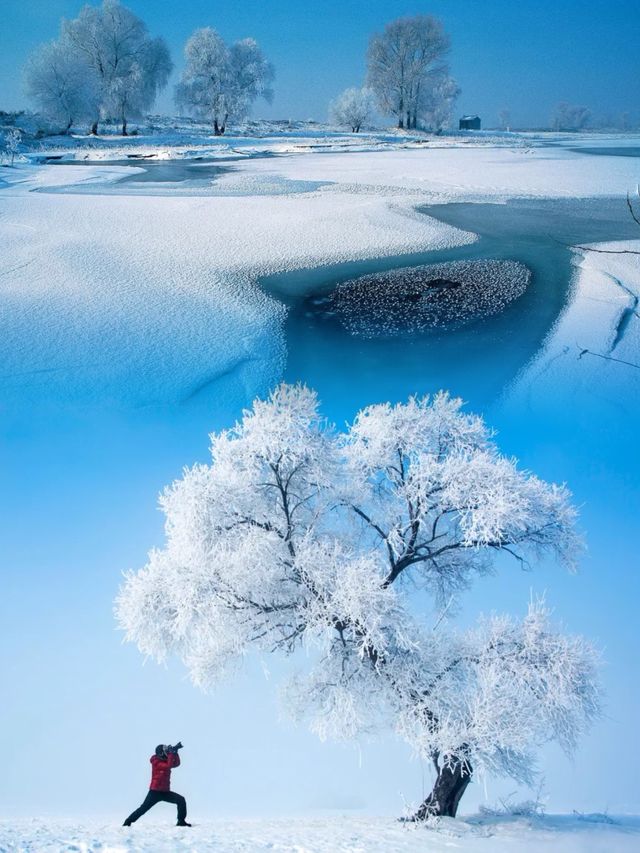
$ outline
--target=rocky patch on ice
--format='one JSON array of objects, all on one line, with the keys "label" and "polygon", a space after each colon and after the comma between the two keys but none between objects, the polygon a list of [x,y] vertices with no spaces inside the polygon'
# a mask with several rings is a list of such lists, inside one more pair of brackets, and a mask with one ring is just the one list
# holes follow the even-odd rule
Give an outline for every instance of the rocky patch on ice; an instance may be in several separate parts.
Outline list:
[{"label": "rocky patch on ice", "polygon": [[351,334],[366,338],[385,337],[420,333],[434,329],[452,329],[501,312],[512,302],[524,293],[531,279],[531,272],[523,263],[510,260],[484,260],[458,261],[412,267],[365,275],[342,283],[329,296],[311,298],[311,311],[326,317],[335,317]]}]

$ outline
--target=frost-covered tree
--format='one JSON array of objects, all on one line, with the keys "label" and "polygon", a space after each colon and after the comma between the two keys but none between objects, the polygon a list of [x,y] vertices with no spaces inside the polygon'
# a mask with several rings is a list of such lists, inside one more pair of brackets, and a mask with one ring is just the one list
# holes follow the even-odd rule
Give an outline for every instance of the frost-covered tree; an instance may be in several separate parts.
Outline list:
[{"label": "frost-covered tree", "polygon": [[586,107],[577,105],[572,105],[564,100],[555,106],[551,119],[551,126],[553,130],[560,131],[571,131],[580,130],[584,128],[591,118],[592,113],[590,109]]},{"label": "frost-covered tree", "polygon": [[92,133],[97,133],[99,117],[115,119],[121,123],[123,136],[127,134],[127,122],[152,106],[158,93],[167,83],[172,67],[168,49],[163,39],[150,37],[144,22],[117,0],[104,0],[100,7],[85,5],[76,19],[62,22],[62,35],[64,42],[71,45],[77,56],[82,58],[94,75],[99,95],[99,114],[95,115],[92,124]]},{"label": "frost-covered tree", "polygon": [[274,69],[263,53],[257,42],[251,38],[246,38],[236,42],[231,46],[230,53],[231,76],[236,90],[236,106],[234,115],[237,119],[246,117],[254,101],[260,96],[270,104],[274,96],[271,86],[274,79]]},{"label": "frost-covered tree", "polygon": [[127,123],[129,118],[138,118],[153,105],[158,94],[166,85],[173,66],[166,43],[161,37],[147,40],[126,74],[114,75],[105,103],[105,111],[111,117],[117,117],[122,126],[122,134],[127,136]]},{"label": "frost-covered tree", "polygon": [[38,106],[44,116],[62,125],[67,133],[74,123],[93,120],[99,109],[99,95],[96,77],[85,58],[77,53],[68,41],[61,38],[42,45],[29,58],[24,72],[26,93]]},{"label": "frost-covered tree", "polygon": [[443,73],[432,80],[429,86],[423,89],[421,100],[418,106],[418,114],[420,122],[427,128],[438,132],[450,126],[453,106],[461,91],[455,80],[447,74]]},{"label": "frost-covered tree", "polygon": [[[320,415],[315,394],[304,387],[283,385],[253,407],[234,428],[212,436],[212,462],[192,467],[161,496],[167,537],[164,549],[151,551],[146,567],[128,575],[116,603],[118,622],[142,653],[161,660],[174,653],[183,660],[196,684],[206,688],[250,651],[290,653],[305,645],[314,662],[288,685],[285,704],[297,715],[307,715],[316,734],[349,738],[390,726],[434,765],[436,785],[415,816],[453,815],[473,773],[491,771],[530,781],[535,747],[553,738],[570,751],[599,709],[595,653],[585,641],[554,631],[543,603],[532,603],[523,621],[494,615],[465,633],[447,627],[453,601],[476,578],[492,570],[494,556],[505,553],[518,566],[549,552],[572,567],[579,546],[569,494],[564,487],[546,484],[500,454],[481,418],[461,412],[461,402],[443,393],[401,405],[376,405],[363,409],[345,433],[336,432]],[[424,596],[438,607],[448,606],[430,627],[419,614]]]},{"label": "frost-covered tree", "polygon": [[410,129],[417,127],[420,105],[426,97],[428,89],[446,74],[447,68],[445,60],[450,44],[449,39],[438,19],[428,15],[398,18],[387,24],[381,34],[375,34],[370,40],[367,59],[368,68],[367,83],[375,92],[382,112],[397,116],[398,127]]},{"label": "frost-covered tree", "polygon": [[369,121],[375,110],[375,96],[372,89],[366,87],[360,88],[347,88],[335,101],[330,104],[330,118],[335,124],[350,127],[355,134],[360,131],[361,127]]},{"label": "frost-covered tree", "polygon": [[9,165],[13,167],[16,156],[19,156],[22,137],[20,130],[16,128],[11,128],[4,133],[0,139],[0,150],[9,162]]},{"label": "frost-covered tree", "polygon": [[186,43],[185,50],[186,65],[180,82],[176,88],[176,102],[180,108],[212,124],[216,136],[224,134],[229,119],[240,120],[246,116],[254,100],[260,96],[270,101],[272,97],[271,83],[274,76],[273,68],[264,56],[256,41],[249,38],[238,41],[229,47],[213,28],[204,28],[195,31]]}]

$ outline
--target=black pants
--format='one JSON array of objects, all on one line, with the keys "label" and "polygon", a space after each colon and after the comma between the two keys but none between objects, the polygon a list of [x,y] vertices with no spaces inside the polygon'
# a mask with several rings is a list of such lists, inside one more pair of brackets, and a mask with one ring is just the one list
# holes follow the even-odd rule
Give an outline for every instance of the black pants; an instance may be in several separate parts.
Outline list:
[{"label": "black pants", "polygon": [[144,801],[138,809],[131,813],[126,822],[134,823],[137,820],[159,802],[167,802],[177,804],[177,819],[179,823],[185,820],[187,812],[187,807],[185,798],[181,795],[171,791],[165,791],[149,790],[149,791]]}]

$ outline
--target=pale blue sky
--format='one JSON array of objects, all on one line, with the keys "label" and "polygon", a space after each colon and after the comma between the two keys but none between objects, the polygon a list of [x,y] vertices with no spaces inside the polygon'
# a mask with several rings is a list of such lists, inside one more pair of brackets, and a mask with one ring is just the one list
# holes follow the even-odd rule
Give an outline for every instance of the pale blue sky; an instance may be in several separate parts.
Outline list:
[{"label": "pale blue sky", "polygon": [[[370,34],[398,15],[429,13],[440,16],[452,38],[451,67],[462,89],[458,112],[479,112],[486,126],[495,125],[498,110],[509,106],[515,126],[547,125],[552,106],[562,99],[587,105],[597,114],[609,113],[614,117],[627,109],[640,121],[640,11],[636,0],[551,0],[525,4],[504,0],[432,0],[428,3],[403,0],[324,0],[313,4],[283,0],[219,0],[215,3],[208,0],[131,0],[126,4],[146,21],[152,33],[166,37],[178,70],[182,62],[182,47],[195,27],[214,26],[229,40],[253,35],[261,44],[277,70],[274,105],[256,104],[255,116],[324,120],[329,100],[343,88],[363,81],[366,47]],[[21,68],[27,55],[38,43],[56,37],[61,16],[74,17],[82,4],[77,0],[1,0],[2,24],[0,31],[0,110],[26,106],[21,87]],[[169,87],[158,106],[162,111],[173,111]]]}]

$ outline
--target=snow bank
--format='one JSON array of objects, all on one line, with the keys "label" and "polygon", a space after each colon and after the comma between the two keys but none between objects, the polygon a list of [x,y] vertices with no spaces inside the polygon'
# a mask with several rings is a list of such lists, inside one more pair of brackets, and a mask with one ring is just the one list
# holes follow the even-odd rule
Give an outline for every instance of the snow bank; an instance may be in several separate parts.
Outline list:
[{"label": "snow bank", "polygon": [[176,828],[168,819],[164,822],[144,820],[130,829],[118,826],[117,822],[49,820],[16,820],[0,822],[0,850],[24,853],[57,853],[64,851],[83,853],[127,853],[173,853],[177,850],[204,853],[258,853],[275,850],[284,853],[378,853],[447,853],[452,850],[463,850],[467,853],[540,853],[636,853],[640,844],[640,819],[631,817],[614,819],[597,816],[593,821],[561,816],[557,817],[452,820],[443,820],[437,829],[403,824],[388,818],[355,817],[263,820],[213,820],[187,828]]},{"label": "snow bank", "polygon": [[329,157],[313,153],[296,157],[258,160],[237,164],[239,170],[251,169],[253,173],[266,172],[291,179],[330,180],[349,186],[398,187],[428,194],[432,201],[494,201],[517,197],[563,198],[624,195],[637,181],[637,166],[634,158],[624,157],[582,155],[562,148],[484,147],[435,146],[427,145],[418,150],[372,151],[365,154],[335,153]]},{"label": "snow bank", "polygon": [[584,405],[586,401],[604,403],[618,410],[621,401],[640,399],[640,255],[626,254],[628,250],[640,252],[640,240],[595,245],[591,248],[621,252],[617,254],[577,250],[575,255],[576,273],[571,300],[538,355],[516,380],[508,396],[511,404],[550,408],[569,405]]},{"label": "snow bank", "polygon": [[[89,195],[29,192],[80,180],[90,182],[105,178],[104,166],[43,166],[4,171],[11,184],[2,190],[3,215],[0,221],[0,353],[3,365],[0,386],[4,400],[21,398],[62,401],[96,399],[138,406],[185,402],[203,394],[213,381],[221,382],[241,405],[264,391],[281,376],[285,357],[282,329],[284,307],[255,286],[260,275],[342,261],[446,247],[473,241],[474,237],[415,212],[416,197],[361,196],[344,192],[212,197]],[[122,177],[122,168],[106,167],[107,181]]]},{"label": "snow bank", "polygon": [[124,137],[114,125],[101,125],[101,134],[96,137],[82,133],[33,139],[34,130],[26,131],[24,148],[33,159],[50,157],[94,161],[133,158],[168,159],[238,157],[266,151],[285,153],[316,150],[331,151],[345,150],[358,151],[421,147],[432,144],[439,147],[538,144],[536,136],[526,140],[521,135],[489,132],[436,135],[421,131],[408,131],[395,128],[364,131],[358,134],[349,133],[343,128],[330,127],[312,122],[253,121],[234,128],[222,137],[215,136],[210,125],[179,119],[154,117],[150,124],[139,126],[131,135]]}]

